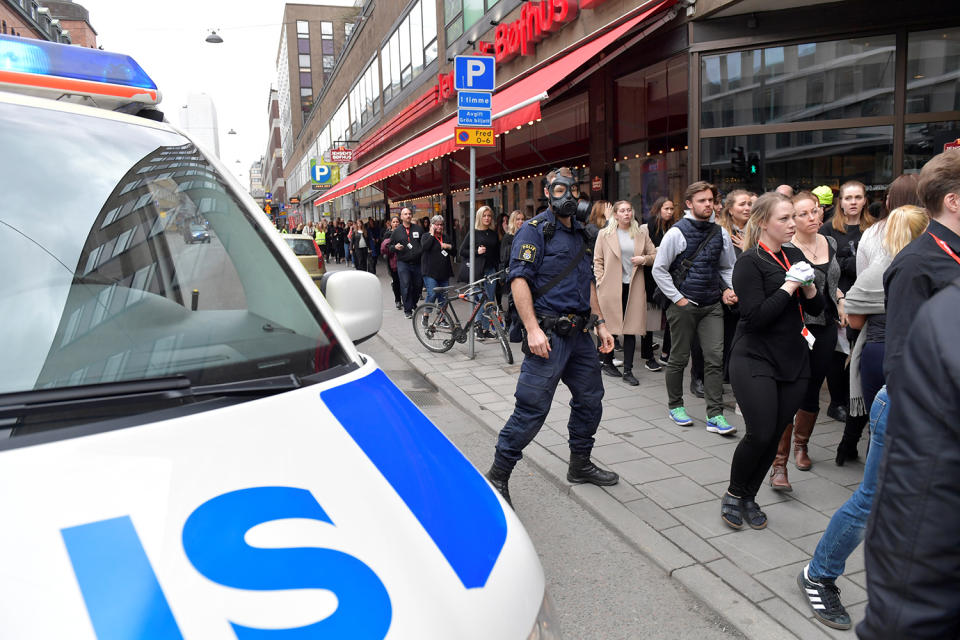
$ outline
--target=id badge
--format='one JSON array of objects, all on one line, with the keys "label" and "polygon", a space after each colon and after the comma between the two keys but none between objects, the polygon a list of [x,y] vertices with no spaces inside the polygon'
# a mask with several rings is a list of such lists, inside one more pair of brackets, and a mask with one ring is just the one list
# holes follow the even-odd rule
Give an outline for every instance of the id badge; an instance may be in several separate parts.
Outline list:
[{"label": "id badge", "polygon": [[448,255],[448,252],[445,250],[441,250],[441,255],[445,257],[449,256]]},{"label": "id badge", "polygon": [[408,249],[412,249],[413,247],[412,243],[408,243],[407,246]]},{"label": "id badge", "polygon": [[813,349],[816,338],[809,330],[805,325],[800,333],[805,339],[808,345],[809,349]]}]

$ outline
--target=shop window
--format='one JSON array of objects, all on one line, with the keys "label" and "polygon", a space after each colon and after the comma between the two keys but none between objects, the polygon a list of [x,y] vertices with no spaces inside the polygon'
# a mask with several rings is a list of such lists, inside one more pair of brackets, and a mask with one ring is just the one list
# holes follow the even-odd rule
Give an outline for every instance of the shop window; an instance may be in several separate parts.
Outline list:
[{"label": "shop window", "polygon": [[893,126],[872,127],[839,129],[710,138],[701,141],[701,178],[715,184],[725,193],[740,187],[759,193],[772,190],[782,183],[798,189],[808,190],[822,184],[840,184],[847,180],[859,180],[868,186],[868,191],[883,191],[892,180]]},{"label": "shop window", "polygon": [[534,199],[534,186],[532,181],[528,181],[526,185],[526,200],[530,200]]},{"label": "shop window", "polygon": [[960,138],[960,121],[945,121],[915,124],[909,124],[905,126],[904,173],[910,173],[919,172],[923,165],[934,156],[944,151],[944,145]]},{"label": "shop window", "polygon": [[704,56],[701,65],[701,126],[705,129],[722,127],[893,115],[895,36],[891,34],[864,38],[792,45]]},{"label": "shop window", "polygon": [[960,110],[960,80],[956,71],[960,66],[960,28],[910,33],[908,37],[907,62],[907,98],[906,109],[907,113],[928,113]]},{"label": "shop window", "polygon": [[520,188],[519,183],[513,183],[513,202],[514,208],[520,207]]}]

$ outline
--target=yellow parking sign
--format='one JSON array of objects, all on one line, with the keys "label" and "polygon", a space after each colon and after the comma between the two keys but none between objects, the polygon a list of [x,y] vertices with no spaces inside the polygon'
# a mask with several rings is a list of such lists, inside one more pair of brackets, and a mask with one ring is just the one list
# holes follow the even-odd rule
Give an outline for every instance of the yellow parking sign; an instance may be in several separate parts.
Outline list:
[{"label": "yellow parking sign", "polygon": [[478,127],[455,127],[455,143],[460,146],[495,146],[495,138],[492,128]]}]

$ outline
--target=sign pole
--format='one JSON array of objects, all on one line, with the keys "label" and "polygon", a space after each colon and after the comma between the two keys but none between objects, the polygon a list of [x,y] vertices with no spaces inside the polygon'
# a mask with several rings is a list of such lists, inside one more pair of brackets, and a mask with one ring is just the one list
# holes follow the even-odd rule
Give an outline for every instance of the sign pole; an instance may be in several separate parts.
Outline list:
[{"label": "sign pole", "polygon": [[[469,204],[470,209],[469,214],[470,221],[469,240],[469,252],[470,258],[469,265],[469,279],[471,283],[476,280],[476,262],[475,258],[476,254],[475,244],[476,188],[476,147],[470,147],[469,180],[470,189]],[[470,360],[475,358],[475,331],[471,330],[468,337],[468,347]],[[483,316],[478,316],[478,320]]]}]

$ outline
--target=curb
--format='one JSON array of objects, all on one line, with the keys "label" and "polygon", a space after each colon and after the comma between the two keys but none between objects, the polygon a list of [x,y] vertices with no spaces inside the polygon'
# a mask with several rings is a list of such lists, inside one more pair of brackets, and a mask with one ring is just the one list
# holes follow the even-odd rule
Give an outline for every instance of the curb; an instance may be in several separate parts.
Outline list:
[{"label": "curb", "polygon": [[[571,486],[566,480],[567,464],[557,456],[534,440],[524,449],[524,458],[560,489],[616,533],[628,544],[643,554],[734,628],[751,640],[796,640],[796,636],[754,603],[705,567],[679,545],[674,543],[638,517],[615,498],[599,487],[587,484]],[[383,340],[385,345],[435,387],[448,401],[475,418],[493,435],[497,435],[502,427],[502,420],[471,399],[448,391],[442,374],[425,370],[421,365],[403,354],[387,340]]]}]

